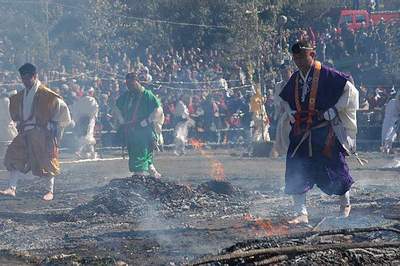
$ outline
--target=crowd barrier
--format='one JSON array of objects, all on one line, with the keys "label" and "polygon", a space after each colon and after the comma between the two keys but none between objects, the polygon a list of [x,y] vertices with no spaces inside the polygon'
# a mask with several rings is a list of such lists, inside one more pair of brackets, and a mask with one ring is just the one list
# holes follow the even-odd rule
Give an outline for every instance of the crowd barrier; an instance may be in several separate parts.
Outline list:
[{"label": "crowd barrier", "polygon": [[[236,128],[232,129],[225,129],[214,132],[217,136],[215,141],[206,141],[205,144],[212,147],[225,147],[242,146],[248,143],[248,134],[244,128]],[[357,148],[360,151],[379,151],[381,144],[381,126],[375,125],[362,125],[358,127]],[[98,139],[97,150],[111,150],[120,149],[116,139],[116,131],[103,131]],[[163,130],[163,135],[165,142],[163,147],[169,149],[174,147],[173,139],[174,133],[174,129]],[[70,144],[75,142],[72,132],[66,132],[63,141],[62,147],[67,148],[72,146]],[[230,133],[234,132],[238,133],[235,139],[224,139],[222,133],[226,133],[224,132]],[[270,133],[272,141],[275,139],[275,128],[270,126]],[[398,139],[394,144],[395,147],[400,147],[400,142]]]},{"label": "crowd barrier", "polygon": [[[357,149],[361,151],[378,151],[381,144],[381,137],[383,114],[381,111],[358,111],[358,124]],[[208,146],[215,147],[229,147],[249,144],[249,129],[241,128],[228,128],[216,130],[212,132],[213,138],[208,140],[204,140],[200,138],[200,140],[205,142]],[[121,148],[118,142],[115,130],[96,132],[96,137],[97,141],[96,148],[98,151],[109,150],[117,150]],[[61,147],[63,151],[72,152],[76,147],[76,139],[72,131],[65,131]],[[167,128],[162,130],[164,141],[164,148],[169,149],[174,147],[174,128]],[[276,129],[274,124],[272,124],[269,131],[272,141],[275,139],[275,133]],[[8,142],[0,141],[0,153],[8,144]],[[399,137],[393,146],[400,147]]]}]

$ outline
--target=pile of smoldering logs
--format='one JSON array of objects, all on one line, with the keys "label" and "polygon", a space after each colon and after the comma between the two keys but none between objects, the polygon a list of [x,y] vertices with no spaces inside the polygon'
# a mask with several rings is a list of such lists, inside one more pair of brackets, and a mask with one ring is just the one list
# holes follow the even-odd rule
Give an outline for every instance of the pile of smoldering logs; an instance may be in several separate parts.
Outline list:
[{"label": "pile of smoldering logs", "polygon": [[299,233],[283,236],[274,236],[261,239],[238,243],[222,251],[219,255],[207,256],[191,263],[191,265],[372,265],[400,265],[400,224],[399,226],[344,229],[317,232],[313,231]]},{"label": "pile of smoldering logs", "polygon": [[116,216],[121,217],[143,217],[147,215],[156,215],[161,218],[170,218],[182,215],[191,215],[197,217],[205,216],[208,217],[233,214],[238,213],[245,213],[249,205],[248,195],[227,181],[220,181],[212,180],[193,187],[150,177],[138,177],[132,178],[115,179],[101,189],[97,195],[90,201],[72,210],[69,214],[70,219],[78,220],[96,217]]}]

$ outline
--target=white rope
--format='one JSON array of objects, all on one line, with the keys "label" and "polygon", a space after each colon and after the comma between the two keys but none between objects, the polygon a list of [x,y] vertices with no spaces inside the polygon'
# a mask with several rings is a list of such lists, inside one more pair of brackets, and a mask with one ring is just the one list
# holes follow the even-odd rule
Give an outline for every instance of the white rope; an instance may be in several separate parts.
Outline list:
[{"label": "white rope", "polygon": [[152,22],[162,24],[169,24],[181,26],[189,26],[205,28],[214,29],[229,29],[229,27],[228,26],[220,25],[213,25],[199,24],[182,22],[178,22],[163,20],[152,19],[146,18],[138,17],[123,15],[118,15],[129,19],[139,20],[147,22]]},{"label": "white rope", "polygon": [[[194,81],[190,82],[178,81],[173,82],[175,81],[166,82],[162,81],[152,81],[153,83],[166,84],[200,84],[213,83],[217,83],[221,82],[218,80],[214,80],[216,81]],[[241,80],[225,80],[228,82],[236,82]]]},{"label": "white rope", "polygon": [[[88,73],[82,73],[74,75],[68,76],[70,77],[65,77],[57,79],[52,80],[48,80],[47,83],[52,83],[52,82],[68,80],[78,78],[83,76],[87,76],[86,75],[91,72],[87,72]],[[14,82],[12,83],[0,83],[0,86],[7,86],[20,85],[22,84],[18,82]],[[96,78],[88,76],[88,79],[92,78]],[[90,71],[92,72],[94,71]]]},{"label": "white rope", "polygon": [[224,91],[235,90],[250,87],[252,87],[252,85],[242,85],[244,86],[230,87],[228,89],[222,88],[194,88],[196,89],[188,88],[178,88],[166,86],[162,86],[162,88],[165,88],[170,90],[183,91],[212,91],[210,92],[218,91]]}]

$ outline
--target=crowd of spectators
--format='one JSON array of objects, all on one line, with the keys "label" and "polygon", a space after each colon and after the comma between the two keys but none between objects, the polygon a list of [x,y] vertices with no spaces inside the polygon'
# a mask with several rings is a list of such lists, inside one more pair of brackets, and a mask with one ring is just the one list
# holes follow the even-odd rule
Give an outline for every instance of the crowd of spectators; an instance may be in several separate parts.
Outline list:
[{"label": "crowd of spectators", "polygon": [[[107,56],[95,55],[93,60],[84,60],[85,56],[78,56],[73,60],[60,54],[57,64],[49,71],[40,71],[39,78],[51,88],[63,96],[68,105],[72,105],[76,99],[83,96],[90,88],[94,88],[96,97],[100,107],[99,123],[104,131],[113,131],[112,111],[116,98],[125,90],[124,77],[128,71],[139,71],[144,85],[155,92],[161,100],[165,115],[164,129],[173,129],[176,123],[175,108],[177,102],[182,99],[188,107],[191,116],[196,122],[196,126],[192,129],[191,136],[207,141],[222,142],[237,142],[245,136],[239,132],[231,129],[243,128],[247,130],[250,126],[251,116],[249,109],[250,98],[254,91],[254,69],[249,68],[248,62],[227,60],[226,52],[217,49],[203,50],[199,48],[183,49],[170,49],[159,52],[149,48],[139,55],[129,55],[125,53],[111,53]],[[337,27],[330,26],[319,32],[312,29],[287,29],[269,37],[262,43],[262,67],[261,76],[266,108],[273,128],[274,122],[273,94],[276,82],[281,80],[279,69],[281,64],[290,64],[289,46],[299,39],[310,39],[317,45],[318,60],[338,68],[347,63],[346,71],[352,74],[360,91],[360,107],[364,110],[382,109],[387,101],[395,91],[391,86],[368,85],[364,83],[363,73],[368,68],[378,69],[382,61],[386,60],[385,47],[387,39],[385,35],[392,25],[382,20],[378,25],[352,32],[344,25]],[[5,71],[0,73],[0,84],[2,90],[10,91],[22,89],[16,71]],[[1,45],[6,45],[7,41],[2,41]]]}]

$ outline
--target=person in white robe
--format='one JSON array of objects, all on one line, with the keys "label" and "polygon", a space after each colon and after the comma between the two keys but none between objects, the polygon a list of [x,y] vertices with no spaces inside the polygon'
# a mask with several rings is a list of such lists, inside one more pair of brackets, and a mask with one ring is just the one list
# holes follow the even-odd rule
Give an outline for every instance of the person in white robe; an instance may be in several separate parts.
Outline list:
[{"label": "person in white robe", "polygon": [[45,183],[45,188],[46,192],[43,197],[43,200],[48,201],[52,200],[54,196],[54,177],[60,174],[59,151],[60,144],[64,128],[70,125],[71,121],[70,113],[68,107],[61,97],[57,94],[43,85],[38,78],[36,67],[29,62],[19,68],[21,80],[25,88],[10,98],[10,105],[9,109],[11,117],[17,124],[18,134],[8,146],[4,160],[4,164],[9,173],[9,182],[8,186],[5,190],[1,190],[0,194],[15,197],[16,195],[17,184],[20,179],[26,179],[29,171],[34,176],[40,177]]},{"label": "person in white robe", "polygon": [[271,157],[276,158],[280,156],[285,156],[287,152],[289,144],[289,134],[291,129],[290,120],[290,116],[288,112],[285,112],[284,103],[279,95],[289,79],[292,74],[292,71],[290,67],[286,65],[281,65],[281,72],[282,80],[276,83],[275,87],[274,96],[274,119],[276,122],[276,130],[275,139],[273,147],[271,151]]},{"label": "person in white robe", "polygon": [[17,135],[17,131],[15,123],[12,120],[9,111],[9,105],[10,103],[9,96],[6,90],[5,90],[1,92],[0,97],[0,156],[3,160],[4,156],[5,150],[7,146],[15,137]]},{"label": "person in white robe", "polygon": [[252,142],[270,142],[270,137],[269,132],[270,122],[265,107],[264,102],[264,98],[261,94],[260,88],[257,88],[254,95],[250,98],[250,112],[252,112],[252,119],[251,123],[252,133]]},{"label": "person in white robe", "polygon": [[385,109],[385,113],[382,128],[382,149],[381,147],[383,153],[388,155],[393,151],[392,148],[393,144],[397,138],[400,127],[400,89],[394,98],[389,101],[386,105]]},{"label": "person in white robe", "polygon": [[73,105],[71,109],[72,117],[74,121],[75,126],[74,131],[76,136],[78,140],[77,142],[78,146],[77,150],[75,154],[80,158],[85,159],[95,159],[97,156],[95,149],[96,140],[94,134],[95,126],[98,114],[99,108],[98,104],[94,97],[94,90],[95,89],[91,88],[87,91],[86,95],[78,99]]},{"label": "person in white robe", "polygon": [[188,139],[188,135],[189,129],[190,127],[194,127],[195,123],[194,120],[190,118],[188,108],[184,102],[182,97],[181,97],[176,106],[175,112],[175,116],[178,120],[178,121],[175,127],[174,133],[175,137],[174,142],[175,146],[174,153],[178,156],[184,155],[185,153],[185,149]]}]

